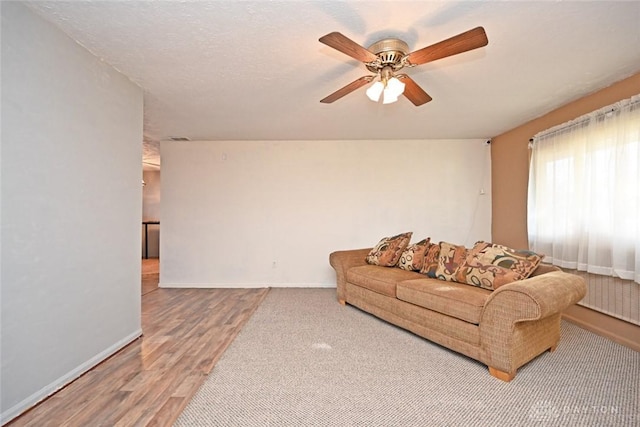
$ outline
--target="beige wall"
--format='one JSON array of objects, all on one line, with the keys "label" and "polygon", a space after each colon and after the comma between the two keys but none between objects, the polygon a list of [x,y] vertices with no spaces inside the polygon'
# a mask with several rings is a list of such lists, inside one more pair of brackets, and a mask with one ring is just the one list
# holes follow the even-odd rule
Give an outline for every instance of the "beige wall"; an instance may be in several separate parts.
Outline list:
[{"label": "beige wall", "polygon": [[549,113],[493,138],[491,146],[492,174],[492,237],[494,242],[520,248],[528,247],[527,226],[527,197],[529,152],[528,147],[529,139],[539,132],[618,101],[640,93],[640,72],[613,85],[568,104]]},{"label": "beige wall", "polygon": [[[600,108],[640,93],[640,72],[628,78],[599,91],[568,104],[549,113],[493,138],[491,146],[492,181],[492,238],[494,242],[520,248],[528,248],[527,223],[527,196],[529,153],[528,146],[529,139],[539,132]],[[565,313],[570,319],[595,332],[603,334],[627,346],[640,331],[639,327],[576,305]]]},{"label": "beige wall", "polygon": [[0,423],[7,422],[72,381],[141,335],[140,249],[141,184],[143,91],[125,76],[92,54],[21,2],[2,2],[0,9],[2,65],[1,88],[1,218],[0,264],[2,268],[0,291]]},{"label": "beige wall", "polygon": [[286,141],[192,141],[188,144],[171,141],[162,141],[162,182],[160,287],[335,287],[335,274],[328,262],[329,254],[334,250],[372,247],[383,237],[413,230],[413,242],[429,237],[436,242],[444,240],[471,246],[477,240],[490,239],[490,148],[485,139],[470,140]]}]

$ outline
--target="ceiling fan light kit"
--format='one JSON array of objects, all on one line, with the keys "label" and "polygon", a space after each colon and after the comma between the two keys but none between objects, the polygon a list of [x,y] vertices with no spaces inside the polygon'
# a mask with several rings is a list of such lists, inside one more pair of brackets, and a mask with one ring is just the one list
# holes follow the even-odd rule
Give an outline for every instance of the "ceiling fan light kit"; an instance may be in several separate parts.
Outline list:
[{"label": "ceiling fan light kit", "polygon": [[380,81],[375,81],[366,91],[366,93],[369,99],[374,102],[378,102],[382,93],[384,89],[384,84]]},{"label": "ceiling fan light kit", "polygon": [[466,32],[410,53],[408,45],[404,41],[394,38],[389,38],[378,41],[366,49],[350,39],[338,32],[332,32],[320,38],[320,42],[364,63],[365,67],[377,75],[371,76],[364,76],[347,85],[321,100],[322,103],[331,103],[380,77],[366,91],[367,96],[374,102],[378,102],[382,94],[383,104],[394,103],[402,93],[416,106],[423,105],[433,99],[412,79],[406,74],[396,74],[400,69],[412,67],[485,46],[489,43],[483,27],[477,27]]},{"label": "ceiling fan light kit", "polygon": [[399,96],[404,92],[405,86],[398,78],[394,77],[389,73],[381,73],[381,77],[379,81],[376,81],[367,89],[366,93],[371,101],[378,102],[382,94],[383,104],[389,104],[397,101]]},{"label": "ceiling fan light kit", "polygon": [[388,104],[392,103],[397,102],[398,98],[398,96],[391,95],[389,94],[385,94],[383,97],[383,104]]}]

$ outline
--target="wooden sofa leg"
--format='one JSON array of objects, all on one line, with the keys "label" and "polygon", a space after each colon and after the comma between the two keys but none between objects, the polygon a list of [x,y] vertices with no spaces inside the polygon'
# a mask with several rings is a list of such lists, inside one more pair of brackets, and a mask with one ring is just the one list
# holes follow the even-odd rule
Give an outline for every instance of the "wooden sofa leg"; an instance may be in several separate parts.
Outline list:
[{"label": "wooden sofa leg", "polygon": [[346,301],[343,299],[338,299],[339,304],[344,305],[342,306],[346,305]]},{"label": "wooden sofa leg", "polygon": [[557,348],[558,344],[557,342],[549,348],[550,353],[551,352],[554,352]]},{"label": "wooden sofa leg", "polygon": [[492,376],[506,382],[510,382],[515,376],[516,373],[509,373],[502,371],[499,370],[492,367],[489,367],[489,371]]}]

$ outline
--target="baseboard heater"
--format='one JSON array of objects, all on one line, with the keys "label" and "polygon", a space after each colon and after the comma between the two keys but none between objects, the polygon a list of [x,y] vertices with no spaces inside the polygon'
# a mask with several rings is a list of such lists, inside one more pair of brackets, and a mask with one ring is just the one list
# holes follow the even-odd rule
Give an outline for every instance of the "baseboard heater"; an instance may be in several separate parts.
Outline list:
[{"label": "baseboard heater", "polygon": [[568,271],[584,278],[587,285],[587,296],[577,304],[583,306],[640,326],[640,284],[631,281],[609,276],[598,275],[579,271]]}]

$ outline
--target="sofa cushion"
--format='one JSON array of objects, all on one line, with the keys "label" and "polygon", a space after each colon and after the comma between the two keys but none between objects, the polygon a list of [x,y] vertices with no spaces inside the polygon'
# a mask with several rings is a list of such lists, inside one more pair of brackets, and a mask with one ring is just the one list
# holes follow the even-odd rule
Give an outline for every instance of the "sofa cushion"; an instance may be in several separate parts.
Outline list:
[{"label": "sofa cushion", "polygon": [[492,290],[511,282],[528,278],[539,265],[542,257],[536,253],[526,250],[518,250],[491,243],[480,241],[470,250],[465,261],[456,272],[456,281]]},{"label": "sofa cushion", "polygon": [[396,291],[398,299],[474,324],[479,324],[483,307],[487,299],[491,295],[491,291],[454,282],[445,282],[434,279],[425,278],[421,279],[408,280],[398,283]]},{"label": "sofa cushion", "polygon": [[424,259],[422,268],[419,272],[432,278],[436,278],[436,271],[437,271],[440,248],[439,244],[429,243],[426,251]]},{"label": "sofa cushion", "polygon": [[470,350],[468,343],[477,348],[471,350],[475,358],[480,345],[480,326],[466,321],[439,313],[395,298],[391,298],[348,283],[346,285],[350,304],[385,320],[444,346],[459,351],[463,349]]},{"label": "sofa cushion", "polygon": [[399,268],[406,270],[420,271],[423,267],[425,255],[431,238],[427,238],[413,244],[408,245],[406,249],[403,252],[397,264]]},{"label": "sofa cushion", "polygon": [[412,235],[412,232],[407,232],[395,236],[382,238],[378,243],[369,253],[366,258],[366,262],[373,265],[392,267],[396,265],[401,255],[408,245]]},{"label": "sofa cushion", "polygon": [[397,268],[381,268],[380,266],[366,265],[349,268],[347,272],[346,280],[350,283],[390,297],[396,298],[396,285],[399,281],[414,279],[420,277],[419,273],[411,271],[404,270]]},{"label": "sofa cushion", "polygon": [[446,242],[440,242],[439,247],[440,249],[438,259],[438,264],[435,277],[441,280],[454,281],[456,280],[456,274],[459,267],[464,263],[467,256],[467,249],[461,245],[457,245]]},{"label": "sofa cushion", "polygon": [[529,277],[533,277],[551,272],[556,271],[562,271],[560,268],[554,265],[546,263],[541,262],[537,267],[531,274]]}]

